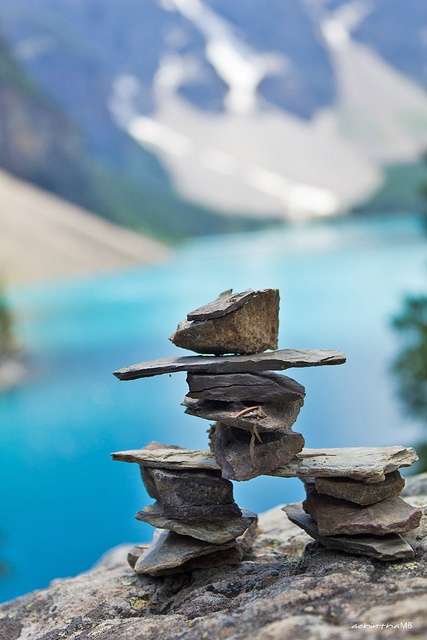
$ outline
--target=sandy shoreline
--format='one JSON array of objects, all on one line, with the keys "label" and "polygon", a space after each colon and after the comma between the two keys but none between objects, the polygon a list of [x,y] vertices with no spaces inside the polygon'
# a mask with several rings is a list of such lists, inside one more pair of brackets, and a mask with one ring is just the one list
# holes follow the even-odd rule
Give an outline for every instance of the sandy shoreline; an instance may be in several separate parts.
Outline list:
[{"label": "sandy shoreline", "polygon": [[8,287],[34,282],[81,276],[111,271],[135,265],[151,264],[166,259],[170,252],[166,246],[157,241],[109,222],[32,185],[0,170],[0,280],[5,282]]}]

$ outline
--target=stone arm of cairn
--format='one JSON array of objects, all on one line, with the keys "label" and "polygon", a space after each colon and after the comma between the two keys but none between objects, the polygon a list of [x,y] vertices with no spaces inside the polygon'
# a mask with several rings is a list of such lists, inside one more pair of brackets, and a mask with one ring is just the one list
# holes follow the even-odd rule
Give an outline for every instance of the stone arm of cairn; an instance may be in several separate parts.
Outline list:
[{"label": "stone arm of cairn", "polygon": [[[251,546],[255,535],[256,516],[234,504],[231,480],[248,480],[263,474],[306,478],[307,500],[301,505],[296,505],[288,516],[326,546],[372,555],[373,543],[356,543],[354,534],[382,536],[381,545],[375,544],[376,557],[407,557],[409,552],[399,534],[417,525],[418,512],[397,497],[403,481],[396,468],[412,463],[416,452],[399,447],[381,449],[333,450],[320,451],[305,449],[303,435],[291,431],[305,398],[305,388],[293,379],[275,372],[293,368],[340,364],[345,362],[345,355],[338,351],[277,349],[278,331],[279,292],[273,288],[234,294],[229,290],[210,303],[189,313],[170,338],[176,345],[205,355],[170,358],[137,364],[114,372],[119,379],[126,380],[187,370],[188,392],[183,403],[187,413],[215,423],[210,430],[210,451],[197,452],[153,443],[141,450],[112,454],[115,460],[139,463],[143,482],[154,504],[137,513],[136,518],[164,530],[148,549],[136,548],[128,559],[136,572],[157,575],[186,571],[194,568],[238,563]],[[361,525],[352,511],[346,512],[352,523],[348,528],[337,526],[325,531],[323,524],[331,515],[323,515],[323,503],[333,501],[333,512],[342,507],[340,501],[354,506],[354,490],[348,491],[345,498],[320,485],[317,478],[327,478],[335,486],[349,482],[357,485],[386,484],[388,488],[378,492],[374,501],[357,503],[356,510],[370,509]],[[363,522],[374,517],[378,525],[367,530]],[[383,549],[385,537],[391,538],[387,551]],[[373,513],[376,502],[382,511]],[[345,538],[353,538],[347,548]]]}]

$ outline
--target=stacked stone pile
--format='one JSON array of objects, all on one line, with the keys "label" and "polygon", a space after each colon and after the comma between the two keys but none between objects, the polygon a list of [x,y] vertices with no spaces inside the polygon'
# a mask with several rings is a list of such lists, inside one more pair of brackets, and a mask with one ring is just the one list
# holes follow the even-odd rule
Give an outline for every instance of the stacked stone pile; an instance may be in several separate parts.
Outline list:
[{"label": "stacked stone pile", "polygon": [[234,294],[227,290],[214,301],[188,314],[170,339],[178,346],[214,356],[169,359],[136,365],[115,373],[121,379],[130,379],[187,369],[189,391],[184,401],[187,413],[215,422],[211,430],[211,446],[214,456],[153,443],[141,450],[113,454],[113,459],[139,463],[147,492],[157,502],[137,513],[136,518],[166,531],[158,535],[149,550],[135,548],[129,559],[136,572],[160,575],[198,567],[237,563],[250,548],[256,528],[256,515],[238,508],[233,499],[231,479],[246,480],[269,472],[293,459],[304,447],[303,435],[291,431],[303,403],[305,394],[304,387],[286,376],[273,373],[270,369],[337,364],[346,361],[340,352],[277,350],[279,298],[279,291],[271,289]]},{"label": "stacked stone pile", "polygon": [[283,508],[291,520],[324,546],[354,553],[360,553],[384,560],[414,557],[413,550],[401,535],[417,527],[422,514],[420,510],[408,504],[399,496],[405,483],[397,468],[412,464],[417,458],[414,450],[397,447],[389,447],[377,450],[372,450],[377,467],[375,471],[367,466],[362,470],[359,465],[369,454],[369,449],[347,449],[341,459],[341,464],[335,465],[335,473],[340,475],[328,476],[327,470],[318,466],[312,470],[312,477],[306,477],[304,482],[307,496],[302,503],[287,506]]},{"label": "stacked stone pile", "polygon": [[233,487],[230,481],[222,478],[219,467],[202,453],[175,447],[168,447],[154,442],[140,450],[113,454],[114,459],[140,464],[142,479],[148,493],[156,502],[136,514],[137,519],[148,523],[160,530],[150,548],[134,547],[129,556],[129,562],[136,572],[158,576],[197,568],[218,566],[224,564],[235,564],[241,560],[245,552],[250,548],[255,535],[257,516],[251,512],[239,509],[233,498]]},{"label": "stacked stone pile", "polygon": [[304,401],[305,387],[285,375],[275,373],[289,368],[341,364],[346,357],[339,351],[277,349],[279,293],[275,288],[234,294],[228,290],[212,302],[189,313],[170,338],[175,345],[206,355],[180,357],[140,363],[114,372],[119,379],[126,380],[187,370],[188,392],[183,403],[187,413],[215,423],[210,428],[210,451],[195,451],[153,443],[143,449],[112,454],[114,459],[140,464],[142,478],[148,493],[156,502],[137,513],[136,518],[158,528],[150,548],[136,547],[128,559],[136,572],[157,575],[180,572],[195,568],[237,563],[250,550],[256,531],[256,516],[234,504],[231,480],[248,480],[262,474],[301,478],[306,482],[307,498],[303,504],[290,505],[287,512],[289,518],[326,546],[388,559],[409,556],[412,550],[400,534],[417,526],[421,513],[397,497],[404,483],[397,469],[410,464],[417,458],[413,450],[402,447],[320,450],[304,449],[304,436],[291,430]]}]

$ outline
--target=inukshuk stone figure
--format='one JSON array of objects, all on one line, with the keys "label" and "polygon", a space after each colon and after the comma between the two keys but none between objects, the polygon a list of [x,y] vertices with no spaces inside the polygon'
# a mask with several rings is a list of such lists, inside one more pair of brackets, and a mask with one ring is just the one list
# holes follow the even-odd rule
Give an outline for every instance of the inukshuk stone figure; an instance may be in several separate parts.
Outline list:
[{"label": "inukshuk stone figure", "polygon": [[250,549],[255,536],[256,516],[234,504],[231,480],[248,480],[262,474],[301,478],[306,481],[307,499],[303,504],[289,505],[286,509],[289,518],[325,546],[387,559],[411,556],[412,549],[399,534],[417,526],[421,513],[396,496],[404,485],[397,469],[418,459],[414,450],[402,447],[316,450],[304,448],[303,436],[292,431],[305,397],[304,387],[286,376],[272,372],[298,367],[338,364],[345,362],[345,356],[339,351],[277,350],[279,294],[275,289],[235,293],[227,290],[214,301],[188,314],[171,338],[175,345],[211,356],[196,356],[172,358],[138,364],[115,372],[119,379],[125,380],[187,370],[188,393],[183,403],[187,413],[214,422],[210,431],[210,451],[196,451],[152,443],[143,449],[113,454],[113,459],[138,463],[147,492],[157,502],[137,513],[136,518],[166,531],[157,534],[149,549],[135,547],[128,560],[137,572],[158,575],[239,562]]},{"label": "inukshuk stone figure", "polygon": [[187,371],[189,391],[184,401],[187,413],[216,422],[211,430],[211,453],[194,451],[152,443],[143,449],[113,454],[114,459],[140,464],[142,478],[148,493],[157,502],[137,513],[136,518],[166,531],[158,535],[149,549],[135,548],[128,559],[136,572],[161,575],[202,567],[238,563],[253,544],[256,526],[256,514],[238,508],[234,501],[230,479],[245,480],[268,473],[291,460],[305,446],[302,435],[291,431],[305,397],[304,387],[290,378],[271,372],[288,368],[342,363],[346,360],[341,352],[277,350],[279,299],[279,292],[273,288],[257,291],[250,290],[234,295],[229,290],[214,301],[188,314],[171,339],[177,346],[213,356],[171,358],[137,365],[115,372],[118,379],[130,379],[178,371]]}]

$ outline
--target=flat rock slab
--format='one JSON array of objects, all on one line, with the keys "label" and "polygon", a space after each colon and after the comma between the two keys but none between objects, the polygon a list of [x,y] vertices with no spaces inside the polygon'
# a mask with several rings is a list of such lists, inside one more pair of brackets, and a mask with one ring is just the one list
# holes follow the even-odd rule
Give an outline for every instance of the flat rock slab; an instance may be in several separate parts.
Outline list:
[{"label": "flat rock slab", "polygon": [[223,544],[235,539],[244,533],[253,522],[256,522],[257,518],[256,514],[244,509],[241,510],[242,516],[238,518],[229,518],[212,521],[204,520],[185,520],[168,518],[165,514],[163,509],[158,502],[153,505],[148,506],[136,514],[136,519],[147,523],[159,529],[167,529],[175,532],[181,535],[185,535],[214,544]]},{"label": "flat rock slab", "polygon": [[186,408],[185,413],[198,417],[241,429],[251,432],[256,428],[260,433],[267,432],[290,430],[297,418],[304,402],[303,398],[284,403],[266,403],[255,406],[251,403],[198,400],[186,396],[183,404]]},{"label": "flat rock slab", "polygon": [[187,319],[180,322],[176,331],[169,339],[177,346],[204,354],[246,353],[255,353],[277,348],[279,301],[279,291],[275,289],[265,289],[257,291],[250,290],[234,295],[230,292],[226,292],[214,301],[188,314]]},{"label": "flat rock slab", "polygon": [[241,373],[219,374],[198,374],[190,373],[186,376],[189,387],[189,398],[231,402],[250,401],[254,404],[261,403],[282,403],[305,398],[305,388],[293,379],[283,375],[272,373]]},{"label": "flat rock slab", "polygon": [[209,320],[225,316],[239,309],[255,296],[258,296],[266,291],[278,292],[278,289],[268,289],[256,291],[249,289],[239,293],[233,294],[232,289],[229,289],[220,294],[215,300],[206,304],[187,314],[187,319],[190,320],[202,321]]},{"label": "flat rock slab", "polygon": [[151,449],[149,445],[141,449],[118,452],[111,454],[113,460],[139,464],[142,467],[189,470],[189,469],[200,470],[206,470],[218,473],[220,475],[220,468],[216,462],[212,453],[208,450],[199,450],[179,449],[175,447],[169,447],[163,444],[161,448]]},{"label": "flat rock slab", "polygon": [[[401,467],[409,466],[419,459],[414,449],[397,445],[383,448],[360,447],[354,448],[330,448],[321,449],[305,448],[294,457],[291,461],[272,470],[267,475],[286,477],[299,477],[303,479],[313,477],[346,477],[370,483],[384,481],[385,475]],[[221,472],[221,468],[216,461],[212,452],[208,450],[192,450],[160,445],[158,449],[152,450],[148,446],[141,449],[118,452],[111,454],[114,460],[135,463],[147,467],[173,469],[204,469]]]},{"label": "flat rock slab", "polygon": [[376,503],[390,497],[398,496],[405,485],[405,481],[398,470],[386,475],[384,481],[376,483],[368,483],[346,478],[316,478],[315,483],[315,487],[318,493],[327,495],[362,505],[367,505]]},{"label": "flat rock slab", "polygon": [[303,503],[303,510],[313,517],[317,524],[319,535],[323,536],[369,534],[381,536],[391,533],[403,533],[415,528],[419,525],[422,513],[420,509],[413,507],[398,497],[392,497],[368,506],[363,506],[319,494],[314,489],[309,491],[307,498]]},{"label": "flat rock slab", "polygon": [[404,538],[398,534],[390,534],[383,536],[364,535],[348,536],[344,535],[328,536],[320,536],[315,520],[303,510],[302,503],[296,503],[287,505],[283,508],[289,519],[325,547],[331,549],[341,550],[347,553],[368,556],[384,561],[414,558],[414,552],[412,548]]},{"label": "flat rock slab", "polygon": [[159,502],[166,517],[180,520],[237,518],[241,517],[241,512],[233,498],[233,486],[230,481],[206,471],[187,471],[141,467],[142,478],[150,496]]},{"label": "flat rock slab", "polygon": [[164,374],[186,371],[202,373],[237,373],[269,371],[279,371],[294,367],[298,368],[318,366],[343,364],[346,360],[345,356],[341,351],[319,350],[299,350],[286,349],[249,355],[209,356],[188,356],[173,358],[168,358],[140,363],[117,370],[113,373],[119,380],[130,380]]},{"label": "flat rock slab", "polygon": [[306,448],[287,464],[276,469],[268,474],[283,477],[298,477],[302,478],[319,477],[345,477],[369,483],[381,482],[385,480],[385,476],[399,468],[412,465],[418,458],[415,449],[397,445],[386,447],[361,447],[347,448],[313,449]]},{"label": "flat rock slab", "polygon": [[[133,569],[137,573],[155,576],[167,575],[171,573],[178,573],[177,569],[185,571],[196,566],[216,566],[223,564],[236,564],[241,560],[235,540],[219,545],[215,545],[170,531],[162,531],[153,542],[136,560]],[[194,563],[190,567],[189,562],[204,556],[210,556],[210,558],[205,558],[201,565]]]},{"label": "flat rock slab", "polygon": [[208,569],[224,565],[235,565],[241,562],[245,555],[251,551],[257,532],[257,525],[255,520],[240,537],[223,544],[213,544],[184,535],[180,535],[172,531],[156,531],[152,546],[141,548],[141,554],[138,553],[138,546],[128,553],[128,561],[136,573],[157,576],[172,575],[191,571],[195,569]]},{"label": "flat rock slab", "polygon": [[277,466],[294,457],[296,453],[304,447],[304,439],[301,434],[290,431],[259,434],[260,439],[240,429],[229,427],[220,423],[216,423],[211,434],[211,446],[216,459],[222,470],[223,478],[241,481],[247,480],[268,473]]}]

